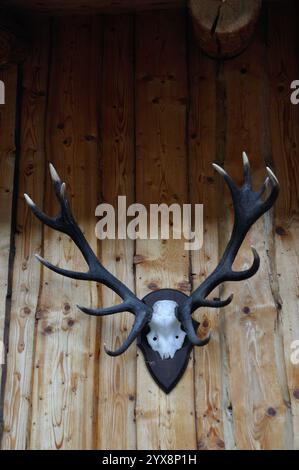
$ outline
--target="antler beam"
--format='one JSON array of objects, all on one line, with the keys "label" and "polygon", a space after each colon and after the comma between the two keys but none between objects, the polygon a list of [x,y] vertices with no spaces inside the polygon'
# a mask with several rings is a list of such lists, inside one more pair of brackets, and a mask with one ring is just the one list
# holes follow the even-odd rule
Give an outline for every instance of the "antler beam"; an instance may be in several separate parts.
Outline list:
[{"label": "antler beam", "polygon": [[[244,182],[242,187],[238,187],[229,174],[221,167],[217,163],[212,164],[215,169],[225,180],[230,190],[232,198],[234,210],[234,223],[232,233],[229,242],[221,259],[217,267],[192,294],[181,308],[179,313],[180,319],[185,329],[190,341],[195,345],[202,345],[194,329],[191,315],[198,307],[205,306],[218,308],[229,304],[234,296],[232,295],[225,300],[216,301],[207,299],[206,298],[214,288],[226,281],[239,281],[247,279],[254,275],[258,270],[260,263],[260,259],[258,254],[254,247],[251,247],[253,254],[253,262],[250,268],[243,271],[237,272],[232,269],[232,266],[244,239],[251,226],[266,212],[272,207],[279,193],[279,186],[277,178],[269,167],[266,167],[268,176],[259,191],[255,192],[252,189],[252,185],[250,167],[248,158],[245,152],[243,153]],[[262,197],[268,186],[270,186],[270,194],[264,201]]]},{"label": "antler beam", "polygon": [[52,264],[40,256],[36,255],[37,259],[46,267],[57,273],[74,279],[100,282],[110,288],[123,299],[123,303],[115,306],[102,309],[91,309],[78,306],[84,313],[97,316],[102,316],[127,311],[135,315],[135,321],[129,335],[120,348],[115,351],[110,351],[105,347],[106,352],[112,356],[117,356],[125,352],[138,335],[145,325],[150,321],[152,313],[152,309],[135,296],[135,295],[129,288],[113,275],[100,263],[75,220],[70,208],[69,202],[66,196],[66,187],[65,183],[61,181],[53,165],[51,163],[49,166],[56,196],[60,206],[60,211],[58,215],[52,218],[40,210],[27,194],[24,195],[26,201],[32,211],[39,220],[50,227],[60,232],[67,234],[74,242],[81,252],[89,268],[87,272],[79,272],[63,269]]}]

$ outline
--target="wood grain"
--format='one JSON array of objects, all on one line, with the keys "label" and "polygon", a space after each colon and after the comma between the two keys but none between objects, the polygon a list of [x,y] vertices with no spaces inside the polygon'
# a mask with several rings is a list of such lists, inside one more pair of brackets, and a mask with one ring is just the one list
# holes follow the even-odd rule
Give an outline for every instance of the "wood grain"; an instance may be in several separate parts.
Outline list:
[{"label": "wood grain", "polygon": [[299,129],[299,108],[290,102],[290,83],[299,78],[299,64],[296,45],[298,40],[296,19],[298,15],[297,3],[293,2],[293,6],[285,11],[280,4],[268,9],[268,38],[269,42],[268,59],[270,86],[270,102],[271,138],[274,164],[276,173],[281,184],[281,193],[276,205],[274,226],[275,240],[273,255],[273,287],[279,309],[278,326],[283,337],[284,356],[280,357],[282,372],[287,374],[288,390],[286,400],[290,403],[293,420],[293,445],[295,449],[299,449],[299,366],[291,362],[292,342],[299,339],[299,319],[298,286],[299,272],[298,268],[299,246],[299,214],[298,209],[299,179],[298,161]]},{"label": "wood grain", "polygon": [[76,14],[86,14],[94,12],[107,13],[117,13],[135,10],[141,10],[162,9],[182,7],[186,4],[185,0],[70,0],[51,0],[51,2],[43,0],[3,0],[3,5],[11,8],[15,8],[29,11],[56,14],[65,14],[69,13]]},{"label": "wood grain", "polygon": [[[76,281],[61,277],[44,268],[37,315],[38,319],[33,381],[31,430],[29,448],[34,449],[87,449],[93,447],[95,434],[97,383],[94,377],[98,367],[96,337],[97,328],[96,319],[83,314],[77,309],[76,304],[97,306],[97,291],[94,283]],[[99,55],[100,51],[101,18],[80,17],[67,20],[56,20],[54,24],[47,125],[46,157],[55,165],[63,180],[67,181],[67,189],[74,213],[92,247],[96,250],[95,223],[94,211],[97,203],[97,192],[99,172],[98,155],[98,144],[99,140],[96,108],[100,67]],[[55,264],[79,271],[86,269],[85,262],[72,241],[54,230],[44,228],[43,255]],[[47,173],[46,187],[45,212],[53,214],[58,210],[49,176]]]},{"label": "wood grain", "polygon": [[[133,57],[133,17],[113,15],[105,20],[104,35],[103,78],[101,109],[103,128],[101,166],[103,202],[113,204],[117,215],[118,196],[127,196],[127,206],[134,201],[134,168],[135,164],[134,145],[134,80]],[[135,419],[134,415],[136,390],[136,344],[133,344],[125,354],[114,358],[107,355],[102,348],[105,342],[111,350],[120,346],[128,335],[132,325],[132,315],[127,313],[110,316],[102,319],[100,350],[98,440],[98,447],[104,449],[134,449],[136,445]],[[134,290],[134,274],[133,270],[134,240],[103,240],[100,245],[101,257],[104,266],[126,284],[130,289]],[[101,297],[103,306],[107,307],[118,303],[122,300],[113,292],[103,286]]]},{"label": "wood grain", "polygon": [[[216,160],[216,151],[218,151],[216,122],[217,72],[217,63],[203,55],[196,46],[192,35],[189,42],[190,105],[188,137],[189,145],[189,183],[190,203],[195,204],[203,204],[204,214],[204,236],[202,249],[191,251],[193,288],[196,288],[213,270],[219,261],[218,244],[218,219],[219,215],[218,210],[221,199],[221,192],[211,164]],[[195,348],[195,371],[194,375],[196,398],[196,406],[197,444],[199,449],[224,449],[224,426],[223,422],[226,418],[226,413],[222,411],[224,396],[221,389],[224,384],[222,377],[222,367],[224,359],[221,349],[221,325],[219,321],[219,312],[214,309],[200,309],[192,316],[212,330],[212,338],[208,346],[201,348]]]},{"label": "wood grain", "polygon": [[[185,58],[185,32],[180,13],[169,13],[145,14],[137,17],[136,30],[136,200],[148,207],[150,203],[182,203],[188,199],[187,184],[186,149],[185,143],[187,90]],[[139,355],[137,365],[137,447],[144,449],[189,449],[196,448],[196,440],[194,411],[193,369],[192,358],[183,378],[175,389],[167,396],[155,384],[146,369],[143,358]],[[136,254],[139,261],[136,265],[137,296],[142,297],[149,291],[165,287],[177,288],[188,293],[190,288],[188,276],[189,264],[189,253],[184,250],[184,240],[164,240],[137,240]]]},{"label": "wood grain", "polygon": [[45,114],[47,99],[49,53],[49,23],[44,23],[35,29],[35,42],[31,50],[31,54],[24,66],[23,73],[23,87],[21,121],[21,151],[19,169],[19,192],[17,214],[17,228],[15,236],[15,252],[10,320],[9,350],[7,360],[7,373],[4,416],[4,432],[2,446],[6,449],[25,449],[28,438],[27,430],[30,417],[32,373],[34,354],[35,318],[41,279],[41,268],[33,256],[33,252],[40,252],[42,241],[42,226],[32,215],[25,203],[22,193],[27,192],[39,206],[43,207],[45,168]]},{"label": "wood grain", "polygon": [[11,229],[12,217],[13,187],[16,156],[16,145],[15,136],[16,114],[17,84],[17,67],[13,66],[4,71],[0,71],[0,80],[3,81],[5,89],[5,104],[0,105],[0,233],[0,332],[1,349],[0,356],[0,392],[1,400],[0,419],[2,428],[3,401],[5,376],[4,369],[4,364],[6,360],[4,348],[4,342],[7,338],[6,307],[8,291],[9,275],[9,261],[11,246]]},{"label": "wood grain", "polygon": [[[225,309],[225,331],[229,353],[229,376],[235,440],[238,449],[282,449],[288,439],[289,422],[290,416],[284,401],[279,378],[280,370],[276,364],[276,326],[277,312],[271,289],[267,264],[268,260],[265,242],[267,236],[263,219],[255,224],[243,244],[234,265],[235,270],[242,270],[251,263],[251,254],[250,245],[255,246],[261,258],[261,265],[258,273],[250,280],[232,284],[225,288],[226,293],[235,292],[232,304]],[[241,155],[243,150],[247,151],[251,162],[253,180],[256,188],[260,185],[265,177],[264,148],[262,144],[261,123],[264,116],[263,109],[264,104],[262,91],[264,54],[262,38],[258,35],[256,39],[243,55],[225,64],[225,70],[227,101],[227,123],[225,167],[240,185],[242,181],[242,164]],[[231,202],[228,191],[224,191],[227,196],[223,216],[223,246],[227,242],[232,226],[230,215]]]}]

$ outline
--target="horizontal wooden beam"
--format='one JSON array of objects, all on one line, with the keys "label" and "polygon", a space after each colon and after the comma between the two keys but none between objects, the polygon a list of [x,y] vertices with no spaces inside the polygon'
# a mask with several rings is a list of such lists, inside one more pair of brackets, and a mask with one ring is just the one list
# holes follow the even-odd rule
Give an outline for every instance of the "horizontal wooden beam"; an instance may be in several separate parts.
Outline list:
[{"label": "horizontal wooden beam", "polygon": [[70,13],[75,14],[79,14],[95,12],[104,13],[117,13],[129,11],[136,11],[156,9],[163,9],[181,7],[186,5],[186,0],[54,0],[50,1],[46,0],[2,0],[2,6],[12,8],[16,8],[25,11],[49,14],[66,14]]}]

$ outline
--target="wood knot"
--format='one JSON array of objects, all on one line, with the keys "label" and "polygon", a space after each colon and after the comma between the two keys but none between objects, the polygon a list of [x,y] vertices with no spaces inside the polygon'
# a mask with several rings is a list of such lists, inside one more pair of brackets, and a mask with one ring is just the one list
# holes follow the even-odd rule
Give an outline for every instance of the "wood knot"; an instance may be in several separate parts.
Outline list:
[{"label": "wood knot", "polygon": [[191,284],[187,281],[183,281],[178,283],[178,289],[184,292],[190,292],[191,290]]},{"label": "wood knot", "polygon": [[53,333],[53,327],[51,325],[47,325],[44,329],[43,333],[45,334],[49,334]]},{"label": "wood knot", "polygon": [[143,255],[137,254],[136,254],[133,259],[133,263],[135,264],[139,264],[145,261],[145,257]]},{"label": "wood knot", "polygon": [[49,311],[45,308],[39,308],[36,312],[36,316],[35,314],[36,319],[40,319],[46,316],[48,312]]},{"label": "wood knot", "polygon": [[28,266],[27,267],[27,263],[25,260],[22,264],[22,270],[25,271],[27,270]]},{"label": "wood knot", "polygon": [[273,407],[269,407],[267,410],[267,415],[271,417],[272,417],[276,416],[277,412]]},{"label": "wood knot", "polygon": [[244,314],[249,314],[250,312],[250,308],[248,306],[244,306],[242,310]]},{"label": "wood knot", "polygon": [[218,447],[222,449],[224,449],[225,445],[223,440],[219,438],[218,439],[217,437],[216,442],[217,447]]},{"label": "wood knot", "polygon": [[71,308],[69,303],[65,303],[63,309],[64,307],[64,313],[68,313],[69,312]]},{"label": "wood knot", "polygon": [[286,235],[286,233],[283,227],[279,226],[278,225],[275,229],[276,234],[280,236],[282,236]]},{"label": "wood knot", "polygon": [[24,307],[23,312],[25,315],[30,315],[31,311],[32,310],[28,307]]},{"label": "wood knot", "polygon": [[147,286],[150,290],[159,290],[159,286],[154,282],[150,282]]},{"label": "wood knot", "polygon": [[96,136],[92,135],[88,135],[90,134],[86,135],[85,136],[85,140],[89,142],[91,141],[95,141],[97,140]]},{"label": "wood knot", "polygon": [[200,449],[205,449],[207,448],[204,440],[202,439],[200,439],[197,444],[199,450]]},{"label": "wood knot", "polygon": [[72,137],[67,137],[67,138],[63,140],[63,144],[67,147],[71,147],[70,146],[72,143]]},{"label": "wood knot", "polygon": [[33,163],[31,162],[32,163],[28,163],[28,166],[27,164],[25,172],[26,176],[29,176],[33,173],[34,167]]}]

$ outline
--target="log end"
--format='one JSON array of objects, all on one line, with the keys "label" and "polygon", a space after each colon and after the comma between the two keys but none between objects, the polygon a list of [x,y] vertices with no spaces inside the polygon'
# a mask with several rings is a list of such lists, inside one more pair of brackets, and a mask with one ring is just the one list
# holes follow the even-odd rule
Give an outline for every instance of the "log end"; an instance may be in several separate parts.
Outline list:
[{"label": "log end", "polygon": [[206,54],[214,58],[221,59],[225,59],[233,57],[242,52],[248,45],[254,33],[256,24],[260,14],[262,4],[262,0],[252,0],[249,2],[245,0],[189,0],[189,8],[191,13],[195,34],[199,45]]}]

